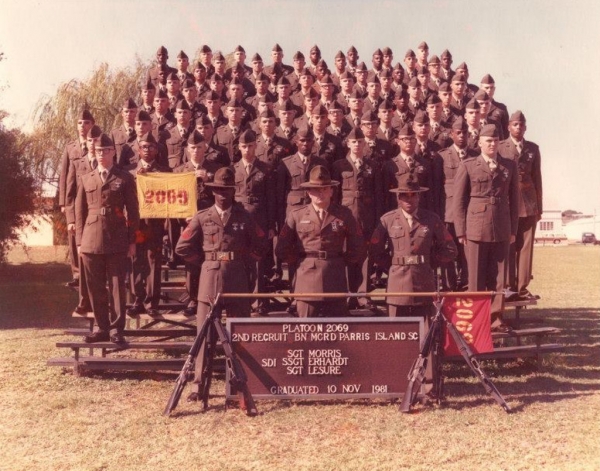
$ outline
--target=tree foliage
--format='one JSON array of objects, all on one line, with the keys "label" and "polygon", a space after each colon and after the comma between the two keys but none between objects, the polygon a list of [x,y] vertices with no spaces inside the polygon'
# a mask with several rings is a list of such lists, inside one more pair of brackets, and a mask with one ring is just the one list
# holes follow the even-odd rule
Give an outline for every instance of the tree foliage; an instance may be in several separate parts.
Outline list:
[{"label": "tree foliage", "polygon": [[32,143],[31,152],[32,165],[39,180],[57,187],[60,161],[67,143],[76,138],[76,124],[78,115],[83,108],[90,110],[96,122],[105,132],[110,133],[111,129],[120,123],[120,112],[124,99],[133,98],[137,101],[141,83],[146,80],[147,66],[137,57],[134,66],[118,69],[112,68],[103,62],[88,79],[80,80],[74,79],[60,86],[54,96],[41,97],[35,108],[34,128],[31,138]]}]

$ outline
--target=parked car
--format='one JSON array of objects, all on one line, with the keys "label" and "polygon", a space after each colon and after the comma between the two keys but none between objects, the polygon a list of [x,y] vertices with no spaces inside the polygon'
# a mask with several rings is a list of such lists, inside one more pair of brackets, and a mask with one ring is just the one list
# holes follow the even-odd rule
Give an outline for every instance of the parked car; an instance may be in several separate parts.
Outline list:
[{"label": "parked car", "polygon": [[598,241],[594,233],[588,232],[586,232],[582,234],[582,243],[585,244],[594,244],[592,245],[600,244],[600,241]]}]

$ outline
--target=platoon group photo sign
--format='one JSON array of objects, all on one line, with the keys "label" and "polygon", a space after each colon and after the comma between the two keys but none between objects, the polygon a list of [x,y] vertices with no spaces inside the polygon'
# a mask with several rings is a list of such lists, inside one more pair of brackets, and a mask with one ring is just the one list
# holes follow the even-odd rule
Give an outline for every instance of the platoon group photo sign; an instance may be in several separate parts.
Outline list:
[{"label": "platoon group photo sign", "polygon": [[[255,399],[286,399],[383,398],[395,398],[402,397],[408,385],[408,374],[414,361],[418,357],[421,339],[424,334],[424,322],[421,317],[398,318],[320,318],[296,319],[292,318],[266,319],[230,318],[227,322],[232,348],[244,367],[248,378],[247,386]],[[237,396],[228,379],[227,397],[233,399]]]},{"label": "platoon group photo sign", "polygon": [[137,193],[141,218],[169,218],[182,219],[193,216],[197,210],[197,189],[196,178],[194,172],[180,173],[164,173],[155,172],[137,175]]}]

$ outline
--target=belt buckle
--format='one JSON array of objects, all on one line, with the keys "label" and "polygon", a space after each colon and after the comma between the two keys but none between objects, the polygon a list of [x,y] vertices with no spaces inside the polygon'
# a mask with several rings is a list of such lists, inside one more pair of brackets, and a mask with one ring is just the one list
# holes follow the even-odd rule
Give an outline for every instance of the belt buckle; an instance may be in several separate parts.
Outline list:
[{"label": "belt buckle", "polygon": [[107,214],[106,207],[101,207],[100,210],[100,215],[104,215],[103,216]]},{"label": "belt buckle", "polygon": [[490,199],[490,204],[494,205],[497,204],[498,199],[494,196],[491,196]]},{"label": "belt buckle", "polygon": [[230,252],[218,252],[216,253],[217,261],[228,261],[232,259],[230,256]]},{"label": "belt buckle", "polygon": [[320,260],[326,260],[327,258],[327,252],[325,251],[317,251],[318,257],[316,257]]}]

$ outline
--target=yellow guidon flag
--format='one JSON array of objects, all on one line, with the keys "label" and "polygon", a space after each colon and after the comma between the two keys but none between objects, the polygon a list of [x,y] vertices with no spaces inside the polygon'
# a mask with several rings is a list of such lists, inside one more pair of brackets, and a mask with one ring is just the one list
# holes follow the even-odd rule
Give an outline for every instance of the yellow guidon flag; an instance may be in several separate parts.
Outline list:
[{"label": "yellow guidon flag", "polygon": [[153,172],[144,174],[138,174],[136,178],[137,182],[137,193],[141,218],[185,218],[193,216],[197,211],[197,184],[194,172],[180,173],[169,173]]}]

